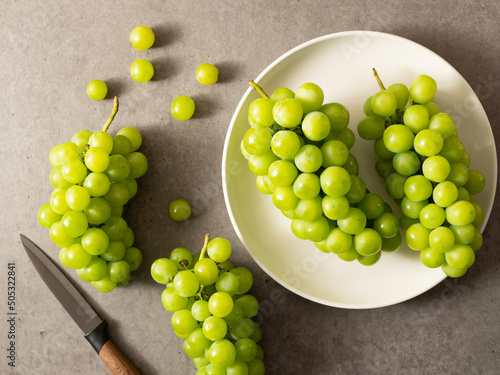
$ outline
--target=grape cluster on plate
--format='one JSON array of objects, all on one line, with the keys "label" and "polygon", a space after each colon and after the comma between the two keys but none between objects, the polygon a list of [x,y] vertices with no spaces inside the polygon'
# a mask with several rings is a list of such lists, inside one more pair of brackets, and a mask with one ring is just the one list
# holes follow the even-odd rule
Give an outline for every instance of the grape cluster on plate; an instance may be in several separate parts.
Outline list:
[{"label": "grape cluster on plate", "polygon": [[294,92],[288,88],[278,88],[269,98],[260,87],[251,80],[250,85],[263,96],[252,101],[249,107],[248,120],[251,126],[245,134],[241,144],[241,150],[252,172],[257,175],[257,186],[262,193],[272,195],[273,204],[291,219],[291,229],[298,238],[313,241],[321,251],[337,254],[340,259],[347,261],[357,260],[364,265],[373,265],[380,259],[382,251],[396,251],[402,243],[398,218],[391,212],[391,208],[379,194],[369,192],[358,172],[359,166],[355,156],[350,152],[356,137],[348,126],[350,118],[347,108],[339,103],[324,103],[324,91],[315,83],[305,83]]},{"label": "grape cluster on plate", "polygon": [[406,231],[406,242],[411,249],[419,251],[423,264],[431,268],[440,268],[450,277],[461,277],[475,261],[475,252],[482,246],[482,235],[478,229],[484,217],[484,212],[481,206],[474,201],[474,196],[482,191],[485,185],[485,178],[478,170],[470,169],[471,159],[459,138],[455,123],[449,114],[442,112],[433,101],[437,88],[436,80],[426,75],[418,75],[411,83],[410,88],[400,82],[385,88],[376,71],[373,71],[381,89],[365,101],[364,108],[366,117],[359,122],[357,128],[359,135],[364,139],[374,141],[374,150],[379,159],[376,164],[377,173],[385,179],[386,192],[401,206],[402,215],[400,220],[402,228]]},{"label": "grape cluster on plate", "polygon": [[262,336],[260,325],[252,319],[258,314],[259,304],[256,298],[248,292],[253,284],[253,276],[248,269],[234,266],[229,260],[232,248],[228,240],[220,237],[211,239],[206,235],[204,245],[200,253],[192,254],[186,248],[180,247],[173,250],[168,258],[157,259],[151,266],[151,275],[156,282],[167,285],[160,298],[166,310],[173,312],[171,324],[177,336],[184,339],[183,348],[186,354],[193,359],[194,364],[198,368],[197,375],[225,374],[230,375],[263,375],[265,371],[263,361],[263,349],[258,343]]},{"label": "grape cluster on plate", "polygon": [[49,160],[53,168],[50,173],[50,182],[54,188],[49,202],[41,206],[38,212],[38,220],[41,225],[48,228],[51,240],[60,247],[59,259],[63,265],[75,269],[81,279],[88,282],[102,292],[110,292],[117,286],[126,285],[130,278],[130,273],[138,268],[142,262],[142,252],[134,246],[134,233],[122,216],[124,206],[136,193],[138,188],[136,180],[147,171],[148,165],[145,155],[137,151],[142,143],[142,136],[137,129],[130,127],[122,128],[113,138],[107,131],[118,109],[118,101],[115,97],[113,112],[101,131],[93,132],[86,130],[76,132],[70,141],[54,146],[50,151]]}]

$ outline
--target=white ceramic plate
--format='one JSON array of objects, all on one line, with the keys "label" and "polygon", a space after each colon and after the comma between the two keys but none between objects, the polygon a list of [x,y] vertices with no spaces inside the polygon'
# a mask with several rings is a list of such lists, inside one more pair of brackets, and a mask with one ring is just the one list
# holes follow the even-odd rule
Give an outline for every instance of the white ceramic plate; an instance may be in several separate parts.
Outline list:
[{"label": "white ceramic plate", "polygon": [[[442,269],[429,269],[422,265],[418,254],[405,246],[395,253],[384,253],[378,263],[367,268],[356,262],[344,262],[333,254],[323,254],[310,242],[297,239],[291,232],[290,223],[272,204],[271,197],[263,194],[256,187],[254,175],[249,171],[246,160],[240,155],[240,141],[248,128],[247,113],[250,102],[259,96],[249,88],[237,107],[228,130],[224,149],[222,171],[225,200],[232,223],[245,248],[262,269],[280,284],[299,295],[316,302],[336,307],[357,309],[387,306],[407,300],[421,294],[445,279]],[[443,112],[449,113],[455,120],[460,137],[472,159],[471,168],[480,170],[486,176],[486,187],[477,199],[485,211],[484,227],[492,209],[497,179],[497,159],[493,134],[485,112],[473,90],[459,73],[443,59],[428,49],[414,42],[394,35],[365,31],[350,31],[323,36],[305,43],[291,50],[276,60],[255,79],[269,94],[283,85],[295,91],[302,83],[315,82],[325,91],[325,102],[340,102],[348,108],[351,116],[350,127],[357,134],[356,125],[363,116],[362,106],[366,98],[379,90],[371,69],[376,68],[386,86],[398,82],[409,85],[414,77],[420,74],[428,74],[437,80],[438,90],[435,100]],[[382,195],[386,201],[392,204],[384,189],[383,182],[377,175],[374,168],[375,157],[372,144],[357,137],[353,152],[360,164],[360,174],[369,189]]]}]

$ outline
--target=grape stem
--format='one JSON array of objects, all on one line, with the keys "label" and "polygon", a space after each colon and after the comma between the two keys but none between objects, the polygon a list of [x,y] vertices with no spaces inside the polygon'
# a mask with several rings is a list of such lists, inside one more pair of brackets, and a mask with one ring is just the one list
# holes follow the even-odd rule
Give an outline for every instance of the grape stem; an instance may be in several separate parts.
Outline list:
[{"label": "grape stem", "polygon": [[113,109],[111,114],[107,121],[101,130],[102,132],[106,132],[111,124],[118,110],[119,106],[118,98],[115,95],[113,103]]},{"label": "grape stem", "polygon": [[203,258],[205,255],[207,250],[210,237],[209,234],[206,234],[205,237],[204,244],[201,250],[199,259],[203,259]]},{"label": "grape stem", "polygon": [[263,98],[268,99],[269,99],[269,97],[261,87],[256,83],[252,80],[250,80],[249,83],[250,87],[259,93]]},{"label": "grape stem", "polygon": [[378,84],[381,90],[386,90],[386,89],[382,82],[378,73],[375,68],[372,68],[373,73]]}]

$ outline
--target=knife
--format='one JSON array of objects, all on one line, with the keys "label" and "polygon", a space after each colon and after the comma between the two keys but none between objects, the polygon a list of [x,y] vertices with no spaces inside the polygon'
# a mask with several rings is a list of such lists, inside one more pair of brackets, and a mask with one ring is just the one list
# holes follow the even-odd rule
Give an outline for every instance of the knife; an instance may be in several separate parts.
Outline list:
[{"label": "knife", "polygon": [[86,338],[96,351],[101,359],[113,375],[140,375],[140,373],[124,355],[120,352],[109,338],[107,332],[108,325],[106,321],[101,319],[80,293],[52,261],[45,254],[35,243],[20,233],[21,241],[27,253],[35,268],[45,283],[80,328],[84,333]]}]

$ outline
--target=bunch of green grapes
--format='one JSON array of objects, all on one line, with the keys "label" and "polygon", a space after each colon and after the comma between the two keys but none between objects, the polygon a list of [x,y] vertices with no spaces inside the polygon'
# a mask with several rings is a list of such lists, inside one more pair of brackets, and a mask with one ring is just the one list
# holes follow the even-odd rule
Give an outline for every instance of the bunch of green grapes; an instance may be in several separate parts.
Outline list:
[{"label": "bunch of green grapes", "polygon": [[358,175],[359,166],[355,157],[350,151],[355,141],[354,133],[348,126],[350,117],[347,108],[339,103],[324,103],[324,91],[315,83],[305,83],[294,92],[288,88],[279,88],[269,97],[251,80],[250,85],[263,96],[251,102],[248,113],[249,127],[241,143],[241,152],[248,161],[249,168],[257,177],[257,187],[262,193],[272,195],[273,204],[291,221],[291,230],[298,238],[313,241],[319,250],[336,254],[344,261],[358,260],[362,265],[373,265],[379,260],[383,251],[396,251],[402,243],[398,218],[391,212],[391,208],[379,194],[369,192],[364,182]]},{"label": "bunch of green grapes", "polygon": [[194,365],[198,368],[197,375],[225,374],[230,375],[263,375],[265,371],[263,361],[263,349],[258,343],[262,336],[261,328],[253,318],[258,314],[259,304],[256,298],[248,293],[253,283],[253,276],[248,269],[241,267],[235,268],[229,260],[232,249],[228,240],[220,237],[211,239],[206,235],[204,245],[200,253],[192,254],[185,248],[177,248],[172,251],[169,258],[159,258],[151,265],[151,275],[156,282],[167,285],[160,298],[166,310],[173,312],[171,324],[177,336],[184,339],[183,348],[186,354],[193,359]]},{"label": "bunch of green grapes", "polygon": [[441,267],[445,274],[451,277],[461,277],[475,261],[475,252],[482,246],[482,235],[478,229],[484,219],[484,212],[481,206],[474,201],[474,196],[482,191],[485,185],[484,176],[478,170],[470,169],[471,159],[459,138],[455,123],[449,114],[442,112],[433,101],[437,88],[436,80],[426,75],[419,75],[411,83],[410,87],[400,83],[392,84],[386,90],[375,70],[374,72],[381,90],[367,99],[364,105],[365,118],[357,124],[358,134],[365,139],[374,141],[374,150],[379,159],[376,164],[377,173],[384,178],[387,193],[400,205],[402,213],[400,220],[402,228],[406,231],[406,242],[410,248],[420,252],[420,257],[424,265],[431,268]]},{"label": "bunch of green grapes", "polygon": [[51,240],[60,247],[59,259],[64,266],[75,269],[81,279],[88,282],[102,292],[111,292],[117,285],[122,286],[128,283],[131,272],[137,269],[142,262],[142,252],[134,246],[134,233],[122,216],[124,205],[135,196],[138,189],[136,179],[140,177],[147,171],[148,165],[146,157],[136,150],[142,145],[142,137],[137,129],[130,127],[122,128],[113,138],[107,131],[118,109],[118,101],[115,97],[113,112],[101,131],[93,133],[87,130],[76,132],[70,141],[54,146],[50,151],[49,160],[53,168],[50,173],[50,182],[54,188],[49,202],[41,206],[38,212],[38,220],[41,225],[48,228]]}]

